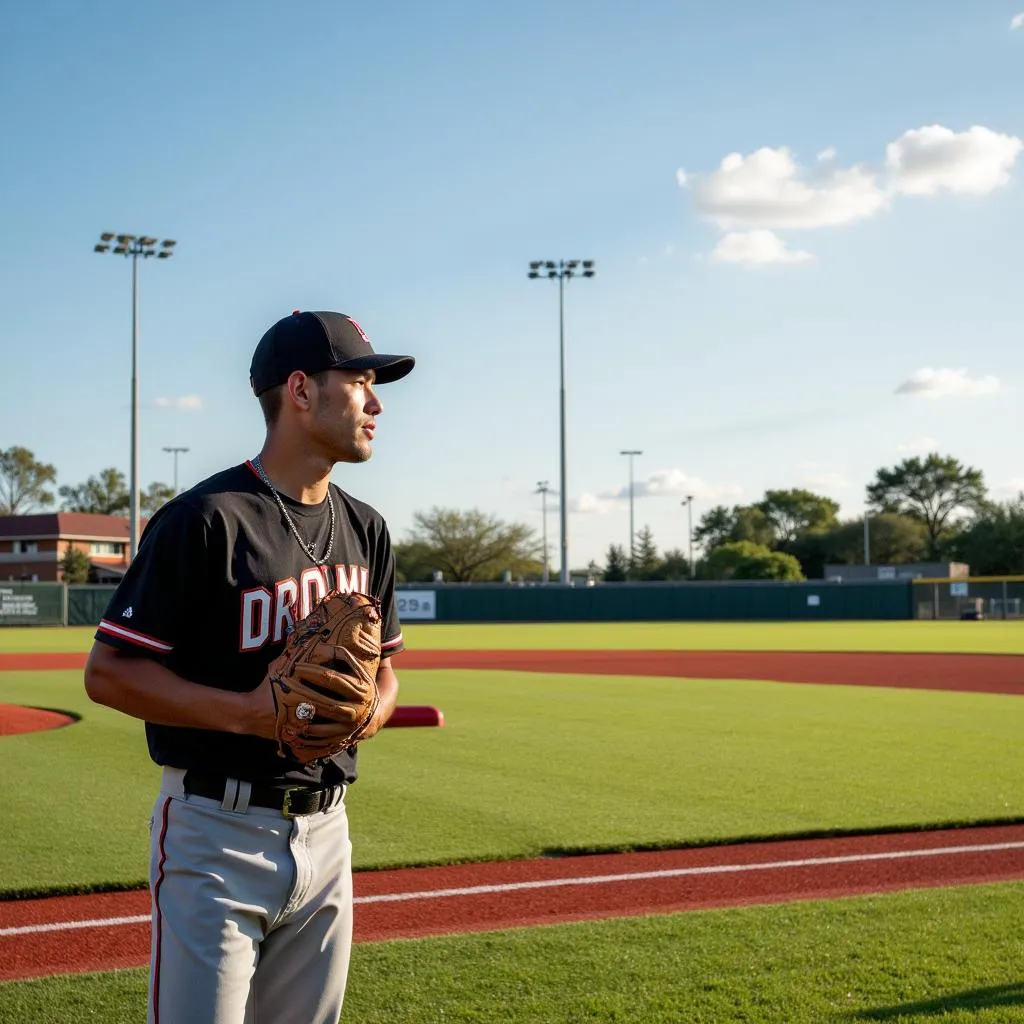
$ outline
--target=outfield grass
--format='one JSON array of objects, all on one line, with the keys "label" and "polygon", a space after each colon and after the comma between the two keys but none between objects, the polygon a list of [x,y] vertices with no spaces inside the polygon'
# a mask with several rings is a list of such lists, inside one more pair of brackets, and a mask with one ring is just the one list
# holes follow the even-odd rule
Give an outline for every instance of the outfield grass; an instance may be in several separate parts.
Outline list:
[{"label": "outfield grass", "polygon": [[[470,649],[762,650],[1003,653],[1024,655],[1024,621],[942,622],[909,621],[881,622],[707,622],[557,623],[501,624],[410,623],[402,626],[409,649]],[[0,652],[53,652],[88,651],[95,631],[93,627],[49,628],[0,628]]]},{"label": "outfield grass", "polygon": [[[361,756],[362,778],[348,795],[358,868],[531,856],[548,852],[682,845],[759,836],[823,833],[1024,818],[1024,699],[1003,695],[758,682],[431,670],[402,673],[402,701],[438,705],[446,715],[443,729],[389,729],[366,745]],[[6,738],[0,746],[0,796],[6,820],[19,823],[0,844],[0,892],[143,883],[156,770],[147,757],[141,724],[87,701],[78,672],[0,673],[0,701],[70,709],[84,720],[64,730]]]},{"label": "outfield grass", "polygon": [[[907,1024],[1005,1024],[1024,1020],[1024,986],[1020,971],[1024,950],[1020,921],[1024,915],[1024,883],[916,891],[885,896],[626,919],[410,941],[355,946],[343,1024],[579,1024],[597,1022],[613,1024],[861,1024],[898,1021]],[[100,1024],[128,1024],[145,1018],[146,971],[136,970],[0,985],[0,1021],[87,1020]]]}]

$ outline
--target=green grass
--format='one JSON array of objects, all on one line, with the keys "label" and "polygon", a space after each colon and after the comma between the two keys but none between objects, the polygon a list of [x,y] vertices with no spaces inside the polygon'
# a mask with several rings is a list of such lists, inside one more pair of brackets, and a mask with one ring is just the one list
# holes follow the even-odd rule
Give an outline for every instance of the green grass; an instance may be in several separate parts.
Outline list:
[{"label": "green grass", "polygon": [[[403,629],[410,649],[542,649],[793,650],[998,653],[1024,654],[1024,621],[946,622],[708,622],[566,623],[506,624],[406,624]],[[43,627],[0,629],[0,652],[87,651],[92,642],[94,628],[53,629]]]},{"label": "green grass", "polygon": [[[443,729],[388,729],[362,749],[362,778],[349,794],[357,867],[532,856],[547,852],[682,845],[758,836],[852,831],[1024,818],[1024,699],[1001,695],[739,681],[581,676],[433,670],[402,673],[402,702],[435,704],[446,714]],[[66,729],[5,739],[0,746],[0,795],[7,819],[18,823],[0,846],[0,892],[143,883],[156,771],[146,753],[141,724],[87,702],[78,672],[0,674],[0,701],[71,709],[84,715],[83,721]]]},{"label": "green grass", "polygon": [[[995,1024],[1024,1021],[1024,983],[1021,978],[1024,883],[916,891],[884,896],[639,918],[355,946],[343,1024],[558,1024],[733,1024],[869,1024],[874,1021],[907,1024]],[[89,1020],[99,1024],[126,1024],[145,1018],[145,970],[0,984],[0,1021]]]}]

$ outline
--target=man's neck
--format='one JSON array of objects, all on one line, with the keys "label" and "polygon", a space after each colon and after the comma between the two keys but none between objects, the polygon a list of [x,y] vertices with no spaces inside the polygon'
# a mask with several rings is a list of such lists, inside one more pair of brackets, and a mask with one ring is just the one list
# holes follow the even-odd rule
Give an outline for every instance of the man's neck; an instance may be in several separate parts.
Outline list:
[{"label": "man's neck", "polygon": [[321,457],[307,453],[297,453],[290,451],[288,447],[269,437],[259,455],[260,463],[275,489],[293,499],[306,504],[318,504],[324,500],[327,494],[332,465]]}]

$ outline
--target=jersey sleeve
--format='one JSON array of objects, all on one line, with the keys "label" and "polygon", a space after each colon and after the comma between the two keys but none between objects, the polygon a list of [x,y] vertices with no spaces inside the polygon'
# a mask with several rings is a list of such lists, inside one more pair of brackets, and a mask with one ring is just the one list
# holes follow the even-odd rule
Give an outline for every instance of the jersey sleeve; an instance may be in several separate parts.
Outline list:
[{"label": "jersey sleeve", "polygon": [[389,532],[385,523],[382,528],[381,544],[376,554],[374,570],[379,575],[375,592],[381,603],[382,620],[381,641],[381,649],[382,657],[391,657],[405,649],[395,593],[395,561]]},{"label": "jersey sleeve", "polygon": [[95,638],[116,648],[156,658],[168,657],[187,637],[190,623],[202,601],[208,560],[208,541],[206,525],[201,513],[184,502],[172,501],[160,509],[150,521],[142,535],[137,553],[113,595],[95,633]]}]

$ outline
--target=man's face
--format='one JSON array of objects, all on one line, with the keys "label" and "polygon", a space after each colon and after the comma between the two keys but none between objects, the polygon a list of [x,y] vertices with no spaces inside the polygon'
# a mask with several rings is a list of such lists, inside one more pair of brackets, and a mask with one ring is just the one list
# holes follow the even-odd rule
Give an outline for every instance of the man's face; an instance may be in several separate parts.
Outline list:
[{"label": "man's face", "polygon": [[311,417],[310,433],[313,440],[324,449],[331,461],[356,463],[368,460],[371,456],[377,416],[382,412],[382,406],[374,390],[375,371],[330,370],[326,373],[323,385],[316,385],[316,398]]}]

